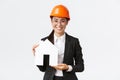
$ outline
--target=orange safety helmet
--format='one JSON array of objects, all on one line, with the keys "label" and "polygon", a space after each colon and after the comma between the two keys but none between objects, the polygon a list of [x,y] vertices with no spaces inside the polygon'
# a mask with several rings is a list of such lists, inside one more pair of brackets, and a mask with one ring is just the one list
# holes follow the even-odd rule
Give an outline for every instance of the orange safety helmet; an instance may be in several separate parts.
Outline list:
[{"label": "orange safety helmet", "polygon": [[50,16],[51,17],[55,16],[58,17],[64,17],[69,19],[70,21],[69,11],[65,6],[61,5],[56,5],[52,10]]}]

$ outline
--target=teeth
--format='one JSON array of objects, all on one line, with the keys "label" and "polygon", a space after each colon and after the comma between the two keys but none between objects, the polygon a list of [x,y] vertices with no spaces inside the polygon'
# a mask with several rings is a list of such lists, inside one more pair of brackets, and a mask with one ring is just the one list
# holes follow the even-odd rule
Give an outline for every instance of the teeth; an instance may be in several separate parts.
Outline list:
[{"label": "teeth", "polygon": [[56,28],[60,30],[61,29],[63,28]]}]

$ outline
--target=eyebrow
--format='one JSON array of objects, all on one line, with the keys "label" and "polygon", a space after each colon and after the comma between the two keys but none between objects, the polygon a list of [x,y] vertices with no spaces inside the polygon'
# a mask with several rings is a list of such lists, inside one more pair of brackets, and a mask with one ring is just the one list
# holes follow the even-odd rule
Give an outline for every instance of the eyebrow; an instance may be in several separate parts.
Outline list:
[{"label": "eyebrow", "polygon": [[[61,20],[66,20],[66,18],[61,18]],[[57,20],[59,19],[55,18],[53,19]]]}]

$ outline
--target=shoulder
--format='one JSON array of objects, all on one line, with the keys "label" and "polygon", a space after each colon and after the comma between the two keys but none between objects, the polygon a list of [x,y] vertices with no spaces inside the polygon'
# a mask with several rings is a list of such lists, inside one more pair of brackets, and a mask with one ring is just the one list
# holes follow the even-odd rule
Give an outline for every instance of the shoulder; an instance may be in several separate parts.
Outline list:
[{"label": "shoulder", "polygon": [[69,40],[74,41],[78,41],[80,40],[76,37],[70,35],[66,33],[66,38]]},{"label": "shoulder", "polygon": [[70,43],[68,44],[71,44],[75,46],[80,48],[81,50],[81,45],[79,39],[76,37],[74,37],[70,35],[66,34],[66,41]]},{"label": "shoulder", "polygon": [[70,44],[81,45],[80,43],[81,43],[79,40],[79,38],[72,36],[66,33],[66,41],[70,43],[68,44],[72,43]]}]

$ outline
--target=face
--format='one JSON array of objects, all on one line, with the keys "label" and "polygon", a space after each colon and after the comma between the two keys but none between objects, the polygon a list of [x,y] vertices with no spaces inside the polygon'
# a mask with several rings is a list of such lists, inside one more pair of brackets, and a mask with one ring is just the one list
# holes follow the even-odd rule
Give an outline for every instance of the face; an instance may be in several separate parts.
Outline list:
[{"label": "face", "polygon": [[56,17],[52,17],[51,20],[52,26],[54,31],[56,35],[63,35],[65,31],[66,25],[68,24],[68,20],[65,18]]}]

